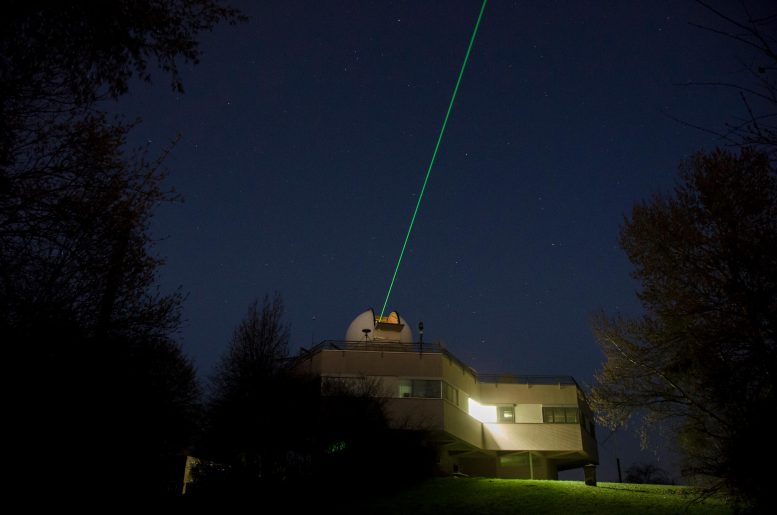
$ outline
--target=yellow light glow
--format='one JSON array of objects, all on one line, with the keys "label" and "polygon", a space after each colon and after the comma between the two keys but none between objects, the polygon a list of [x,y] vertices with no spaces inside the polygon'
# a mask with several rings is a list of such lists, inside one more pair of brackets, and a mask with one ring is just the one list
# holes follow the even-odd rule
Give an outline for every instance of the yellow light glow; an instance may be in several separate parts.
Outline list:
[{"label": "yellow light glow", "polygon": [[468,414],[482,423],[497,423],[497,410],[496,406],[482,405],[471,398],[468,399]]},{"label": "yellow light glow", "polygon": [[378,323],[399,324],[400,322],[399,316],[396,311],[392,311],[389,315],[385,316],[379,316],[375,317],[376,322]]}]

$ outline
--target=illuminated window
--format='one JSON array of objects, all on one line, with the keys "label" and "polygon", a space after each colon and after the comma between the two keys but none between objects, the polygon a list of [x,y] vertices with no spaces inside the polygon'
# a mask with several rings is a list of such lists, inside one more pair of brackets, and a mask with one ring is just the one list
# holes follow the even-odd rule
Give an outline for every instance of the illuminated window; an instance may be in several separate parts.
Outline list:
[{"label": "illuminated window", "polygon": [[557,423],[578,424],[578,409],[575,407],[543,407],[543,423]]},{"label": "illuminated window", "polygon": [[401,380],[399,387],[399,398],[409,397],[413,396],[412,395],[412,384],[410,380]]},{"label": "illuminated window", "polygon": [[503,406],[497,408],[498,422],[503,423],[515,423],[515,418],[514,407],[510,406]]},{"label": "illuminated window", "polygon": [[426,398],[441,398],[441,380],[433,380],[401,379],[399,385],[399,397]]}]

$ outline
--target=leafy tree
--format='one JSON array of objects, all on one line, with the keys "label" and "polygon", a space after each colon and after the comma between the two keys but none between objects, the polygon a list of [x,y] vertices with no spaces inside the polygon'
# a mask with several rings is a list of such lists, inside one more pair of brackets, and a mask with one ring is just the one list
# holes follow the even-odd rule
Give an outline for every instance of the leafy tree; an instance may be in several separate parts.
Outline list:
[{"label": "leafy tree", "polygon": [[128,127],[105,125],[103,117],[94,115],[65,128],[68,137],[59,142],[60,148],[31,150],[40,163],[22,173],[12,173],[0,198],[0,303],[3,321],[16,328],[39,323],[39,318],[55,309],[75,322],[91,336],[104,336],[109,328],[141,334],[165,335],[177,326],[178,295],[162,297],[153,291],[155,272],[162,261],[148,252],[152,244],[148,229],[154,207],[171,197],[161,187],[162,176],[156,163],[147,163],[144,158],[129,160],[122,151]]},{"label": "leafy tree", "polygon": [[770,497],[770,466],[777,455],[769,442],[771,428],[764,417],[777,403],[777,257],[777,177],[766,156],[745,148],[737,155],[718,150],[709,154],[697,154],[681,166],[679,182],[671,195],[657,195],[635,206],[622,227],[619,241],[635,268],[633,276],[642,283],[638,296],[645,310],[641,318],[610,317],[602,313],[594,321],[594,331],[606,359],[596,378],[591,398],[603,422],[613,427],[640,420],[645,428],[661,423],[675,430],[686,462],[685,473],[713,480],[715,485],[727,487],[740,497],[760,502]]},{"label": "leafy tree", "polygon": [[744,72],[738,79],[695,81],[687,83],[688,86],[699,86],[724,88],[738,95],[742,104],[742,114],[729,118],[722,129],[701,128],[706,132],[714,134],[731,146],[752,146],[768,154],[773,163],[777,158],[777,70],[777,29],[777,10],[768,2],[741,2],[723,7],[718,7],[704,0],[695,0],[705,11],[712,14],[717,23],[709,24],[690,23],[695,27],[729,39],[744,52],[738,72]]},{"label": "leafy tree", "polygon": [[284,415],[288,410],[289,392],[284,370],[288,352],[289,327],[283,321],[283,300],[277,292],[272,300],[266,295],[261,305],[256,300],[251,304],[245,316],[234,331],[226,352],[219,364],[212,382],[212,394],[209,404],[209,424],[204,450],[208,456],[229,466],[235,474],[235,481],[253,483],[278,475],[282,464],[284,451],[279,439],[283,440]]},{"label": "leafy tree", "polygon": [[362,495],[369,496],[392,487],[430,477],[437,471],[437,452],[429,440],[430,433],[416,426],[410,427],[401,421],[388,419],[387,408],[388,394],[378,378],[358,378],[323,378],[317,404],[315,430],[308,436],[311,446],[316,481],[331,487],[344,480],[355,487],[354,496]]},{"label": "leafy tree", "polygon": [[[110,119],[100,110],[100,101],[124,94],[134,76],[149,81],[153,62],[171,77],[173,88],[182,89],[177,62],[196,62],[200,55],[196,38],[222,21],[237,21],[240,14],[211,0],[142,0],[102,3],[10,0],[2,5],[0,20],[0,332],[21,378],[17,405],[9,427],[14,438],[26,444],[13,447],[30,466],[34,484],[46,481],[48,491],[59,483],[74,493],[110,482],[112,492],[139,489],[148,492],[166,488],[161,463],[185,448],[200,395],[192,366],[171,338],[179,321],[180,294],[162,295],[156,290],[156,272],[162,261],[152,253],[149,225],[155,206],[174,197],[162,188],[161,158],[149,160],[144,151],[126,152],[126,135],[134,125]],[[53,464],[57,455],[55,474],[40,464]]]},{"label": "leafy tree", "polygon": [[[149,277],[160,263],[148,254],[147,222],[156,204],[172,199],[161,187],[160,159],[149,162],[144,154],[126,155],[122,149],[132,125],[110,120],[100,111],[98,101],[123,94],[134,76],[150,81],[149,64],[153,62],[170,75],[174,89],[182,88],[177,62],[197,62],[200,54],[196,37],[222,20],[235,21],[241,18],[236,10],[222,7],[212,0],[141,0],[108,3],[11,0],[3,4],[0,25],[0,262],[3,275],[0,293],[7,313],[16,306],[56,302],[91,318],[91,327],[105,326],[111,309],[122,296],[122,274],[130,270],[145,281],[134,289],[136,299],[148,291]],[[103,285],[95,284],[94,276],[104,278]]]},{"label": "leafy tree", "polygon": [[277,377],[281,373],[283,364],[288,357],[289,326],[283,322],[284,307],[281,296],[277,292],[271,301],[266,295],[260,308],[257,299],[249,307],[247,313],[234,332],[229,345],[227,354],[220,363],[215,378],[216,397],[240,396],[255,384],[260,385]]},{"label": "leafy tree", "polygon": [[[295,494],[303,483],[309,493],[321,489],[321,496],[336,483],[347,481],[357,492],[366,493],[401,480],[415,479],[430,474],[437,458],[432,447],[426,445],[422,432],[393,430],[385,413],[386,397],[379,381],[369,378],[347,378],[315,377],[305,373],[304,357],[290,358],[288,352],[288,326],[283,323],[283,303],[277,292],[272,299],[266,296],[261,304],[254,301],[235,330],[212,382],[212,395],[208,404],[207,431],[198,453],[205,461],[193,490],[208,495],[281,497]],[[315,502],[320,508],[321,498],[314,495]]]},{"label": "leafy tree", "polygon": [[75,320],[90,334],[104,333],[109,325],[143,333],[167,334],[178,324],[175,312],[179,297],[158,297],[151,288],[160,260],[149,254],[148,224],[154,207],[172,196],[162,189],[161,158],[150,162],[142,152],[127,155],[123,150],[131,124],[110,121],[99,110],[99,100],[124,94],[133,75],[150,81],[149,63],[154,62],[171,76],[173,88],[182,89],[177,62],[197,62],[200,54],[196,37],[222,20],[233,22],[242,19],[236,10],[220,6],[213,0],[140,0],[96,5],[92,2],[20,1],[5,2],[0,19],[0,309],[0,323],[18,328],[52,310]]},{"label": "leafy tree", "polygon": [[57,158],[77,125],[94,114],[100,100],[118,97],[127,91],[133,76],[150,83],[152,63],[170,76],[172,88],[182,92],[183,86],[179,71],[179,62],[197,63],[201,55],[197,38],[223,20],[232,23],[245,19],[237,10],[219,5],[216,0],[137,0],[96,4],[84,0],[65,2],[50,0],[9,0],[0,9],[0,139],[0,192],[4,184],[20,180],[28,174],[37,174],[41,163],[52,165],[61,162]]},{"label": "leafy tree", "polygon": [[1,68],[3,80],[2,89],[5,100],[24,99],[30,102],[57,98],[84,105],[109,95],[114,98],[126,92],[133,75],[150,82],[149,64],[156,62],[157,67],[170,75],[173,88],[182,92],[183,86],[178,70],[180,59],[187,63],[198,63],[201,56],[198,39],[202,32],[209,31],[222,21],[233,23],[246,19],[236,9],[220,5],[217,0],[134,0],[96,5],[92,2],[80,0],[64,3],[53,0],[10,0],[3,5],[3,15],[0,19],[0,48],[4,57]]}]

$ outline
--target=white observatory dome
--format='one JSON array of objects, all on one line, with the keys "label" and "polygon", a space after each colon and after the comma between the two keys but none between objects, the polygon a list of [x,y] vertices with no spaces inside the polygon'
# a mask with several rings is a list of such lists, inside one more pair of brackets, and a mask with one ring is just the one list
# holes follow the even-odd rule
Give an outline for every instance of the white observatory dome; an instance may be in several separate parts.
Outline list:
[{"label": "white observatory dome", "polygon": [[411,328],[407,323],[396,311],[392,311],[389,315],[383,317],[379,320],[372,307],[356,317],[351,323],[348,328],[345,337],[346,341],[362,341],[396,343],[414,343],[413,334]]}]

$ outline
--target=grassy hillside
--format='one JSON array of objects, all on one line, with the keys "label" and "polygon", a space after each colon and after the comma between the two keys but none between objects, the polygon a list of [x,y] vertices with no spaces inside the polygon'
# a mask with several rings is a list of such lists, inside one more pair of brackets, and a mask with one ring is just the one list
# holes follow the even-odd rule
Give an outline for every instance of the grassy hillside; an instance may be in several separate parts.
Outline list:
[{"label": "grassy hillside", "polygon": [[718,499],[697,500],[693,490],[686,487],[655,485],[639,485],[612,483],[601,483],[596,487],[586,486],[583,482],[565,481],[543,481],[472,478],[440,478],[431,480],[412,488],[382,497],[359,501],[344,507],[344,511],[377,514],[392,514],[409,515],[414,514],[445,515],[476,514],[480,515],[535,514],[652,514],[728,514],[732,512]]}]

